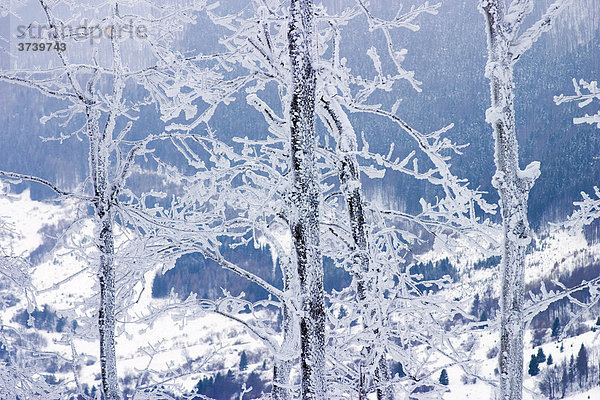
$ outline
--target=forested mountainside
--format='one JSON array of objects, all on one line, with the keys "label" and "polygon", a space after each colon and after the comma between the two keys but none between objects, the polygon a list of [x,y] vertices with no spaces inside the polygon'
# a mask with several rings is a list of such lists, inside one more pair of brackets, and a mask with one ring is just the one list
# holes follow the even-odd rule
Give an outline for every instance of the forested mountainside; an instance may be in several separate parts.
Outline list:
[{"label": "forested mountainside", "polygon": [[[522,161],[524,166],[532,160],[541,160],[541,175],[529,198],[529,214],[533,227],[544,230],[546,222],[565,219],[582,190],[590,192],[600,174],[600,138],[593,125],[573,125],[572,119],[579,112],[576,102],[558,106],[553,103],[553,96],[572,91],[571,78],[600,76],[600,59],[597,38],[600,34],[599,12],[594,0],[585,0],[549,33],[544,36],[522,59],[516,72],[516,115]],[[423,16],[418,32],[403,32],[398,41],[409,51],[405,56],[407,65],[422,83],[422,92],[415,92],[408,84],[380,98],[382,103],[390,105],[400,99],[398,114],[418,129],[427,131],[454,123],[448,135],[458,143],[470,143],[461,156],[453,157],[453,168],[457,176],[469,179],[471,185],[490,192],[489,199],[494,200],[496,195],[490,183],[493,171],[493,143],[491,131],[485,120],[489,87],[484,75],[486,47],[483,22],[471,1],[444,1],[437,16]],[[36,122],[54,108],[55,100],[40,97],[34,91],[0,82],[0,123],[4,128],[0,133],[0,168],[54,179],[63,186],[72,187],[81,183],[88,165],[85,155],[86,145],[75,137],[63,142],[43,142],[42,137],[59,136],[61,129],[53,120],[43,124]],[[268,129],[260,114],[246,104],[240,95],[237,102],[218,109],[211,123],[220,136],[258,138]],[[389,173],[384,180],[364,183],[369,197],[387,203],[393,203],[410,210],[418,209],[421,195],[433,196],[428,186],[400,174]],[[411,149],[410,145],[393,124],[364,114],[350,115],[356,131],[364,133],[372,148],[385,153],[392,142],[396,149]],[[354,43],[356,49],[345,48],[348,65],[354,70],[367,72],[371,66],[369,58],[354,56],[377,43],[377,35],[369,36],[370,43],[359,40],[367,22],[360,20],[343,31],[350,43]],[[180,34],[182,48],[198,48],[203,50],[215,43],[220,31],[199,35],[203,20]],[[147,107],[133,129],[142,132],[159,132],[164,125],[157,116],[155,108]],[[46,198],[52,194],[38,185],[32,185],[33,197]],[[376,2],[372,3],[375,11],[385,16],[387,11],[384,2]],[[324,2],[331,8],[342,7],[343,1]],[[135,91],[127,94],[136,98]],[[134,53],[133,57],[144,57]]]}]

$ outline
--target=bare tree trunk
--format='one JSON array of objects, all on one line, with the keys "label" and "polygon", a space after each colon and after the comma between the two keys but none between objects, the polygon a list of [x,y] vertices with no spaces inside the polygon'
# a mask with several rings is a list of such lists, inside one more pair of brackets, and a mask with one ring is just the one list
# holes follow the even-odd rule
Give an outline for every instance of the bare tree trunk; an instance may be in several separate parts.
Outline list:
[{"label": "bare tree trunk", "polygon": [[[289,388],[292,363],[293,361],[286,358],[281,359],[276,356],[274,361],[273,372],[273,384],[271,396],[273,400],[290,400],[291,396]],[[293,323],[288,306],[284,304],[282,307],[282,329],[283,335],[282,344],[282,348],[284,348],[288,345],[292,345],[293,337],[291,324]]]},{"label": "bare tree trunk", "polygon": [[91,106],[87,106],[87,127],[90,143],[90,170],[94,192],[94,205],[97,228],[97,244],[100,254],[98,276],[100,287],[100,306],[98,316],[98,325],[100,340],[100,360],[102,387],[105,400],[120,400],[121,396],[119,391],[116,361],[115,334],[115,293],[116,289],[115,280],[114,249],[114,217],[112,209],[112,188],[110,188],[108,175],[109,159],[108,146],[98,127],[98,111]]},{"label": "bare tree trunk", "polygon": [[377,316],[376,304],[378,271],[374,271],[370,262],[368,234],[366,226],[359,165],[355,153],[358,149],[356,135],[346,114],[337,102],[323,100],[322,103],[330,121],[331,129],[337,132],[337,153],[339,157],[338,170],[341,188],[344,195],[348,211],[354,245],[354,274],[356,285],[356,294],[362,316],[363,329],[371,329],[372,342],[362,349],[363,360],[361,361],[359,383],[359,400],[367,400],[369,381],[367,377],[367,371],[374,370],[373,382],[376,390],[378,400],[394,400],[393,388],[388,384],[390,377],[389,367],[382,344],[385,339],[381,337],[381,332],[375,320]]},{"label": "bare tree trunk", "polygon": [[[297,321],[292,313],[295,312],[285,300],[282,305],[282,325],[281,329],[283,334],[281,349],[284,350],[280,358],[275,354],[273,370],[273,384],[271,396],[273,400],[291,400],[292,396],[289,387],[291,370],[295,359],[290,359],[289,354],[285,354],[285,350],[297,348]],[[283,287],[284,293],[289,293],[293,296],[292,290],[297,289],[297,285],[292,284],[294,283],[292,267],[294,268],[292,261],[288,256],[282,256],[280,262],[284,282]]]},{"label": "bare tree trunk", "polygon": [[311,0],[292,0],[290,9],[291,19],[288,32],[289,50],[292,67],[292,91],[290,111],[291,127],[290,145],[291,155],[291,195],[289,201],[290,209],[289,218],[297,265],[301,296],[301,313],[300,320],[302,399],[319,400],[326,399],[325,388],[325,315],[323,281],[323,268],[320,244],[319,220],[320,192],[315,157],[316,140],[314,119],[316,79],[313,62],[313,5]]},{"label": "bare tree trunk", "polygon": [[491,108],[487,110],[486,120],[493,126],[495,141],[495,154],[496,172],[493,179],[493,185],[499,191],[504,232],[503,251],[501,270],[501,318],[499,363],[500,379],[499,398],[503,400],[521,400],[523,379],[523,346],[524,324],[523,316],[525,252],[531,239],[527,213],[527,203],[529,192],[539,173],[539,163],[533,162],[522,172],[519,167],[518,145],[516,135],[513,99],[514,93],[513,65],[514,61],[506,31],[507,26],[504,20],[505,8],[503,0],[488,0],[482,8],[487,24],[489,55],[486,71],[486,75],[490,81],[491,97]]}]

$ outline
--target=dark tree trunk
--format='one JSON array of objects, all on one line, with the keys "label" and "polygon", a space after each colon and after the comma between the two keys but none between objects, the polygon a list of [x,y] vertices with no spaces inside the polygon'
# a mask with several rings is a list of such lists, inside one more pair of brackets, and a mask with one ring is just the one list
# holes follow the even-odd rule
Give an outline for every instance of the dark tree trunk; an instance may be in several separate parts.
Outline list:
[{"label": "dark tree trunk", "polygon": [[290,143],[291,157],[291,190],[289,202],[290,207],[289,214],[292,237],[295,251],[301,294],[301,312],[300,321],[302,400],[325,400],[325,315],[323,281],[323,269],[320,245],[319,219],[320,191],[315,156],[316,143],[314,118],[316,79],[313,63],[313,5],[311,0],[291,0],[291,20],[288,31],[289,51],[292,67],[292,91],[290,111],[291,129]]},{"label": "dark tree trunk", "polygon": [[507,23],[505,21],[505,5],[503,0],[488,0],[482,8],[487,25],[489,55],[486,70],[486,75],[490,81],[491,105],[487,112],[486,119],[493,127],[495,142],[495,154],[496,172],[493,179],[493,184],[499,194],[504,233],[502,262],[501,267],[501,315],[499,360],[500,382],[500,400],[521,400],[523,381],[523,347],[524,325],[523,315],[524,289],[525,251],[531,240],[527,214],[527,203],[529,192],[539,173],[539,163],[533,162],[522,172],[519,167],[519,156],[515,125],[513,64],[516,60],[511,52]]},{"label": "dark tree trunk", "polygon": [[[322,103],[333,130],[337,133],[337,139],[338,171],[341,187],[348,210],[354,247],[354,279],[356,287],[356,295],[362,316],[363,328],[371,330],[372,342],[362,349],[363,360],[361,362],[359,382],[359,400],[366,400],[369,390],[369,381],[367,371],[374,371],[372,378],[376,391],[378,400],[394,400],[393,388],[388,383],[390,376],[389,366],[385,356],[380,329],[372,322],[377,317],[376,300],[378,296],[377,289],[377,281],[380,271],[374,271],[369,253],[369,244],[360,176],[360,167],[355,155],[358,149],[356,135],[344,111],[339,104],[334,101],[327,101],[323,100]],[[368,366],[367,361],[372,364]]]}]

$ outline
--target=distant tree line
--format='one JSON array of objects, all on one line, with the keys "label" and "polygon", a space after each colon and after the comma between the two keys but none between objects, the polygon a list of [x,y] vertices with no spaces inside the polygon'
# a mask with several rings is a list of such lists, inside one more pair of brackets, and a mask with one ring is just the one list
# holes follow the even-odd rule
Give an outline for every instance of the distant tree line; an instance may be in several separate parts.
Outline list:
[{"label": "distant tree line", "polygon": [[474,270],[478,270],[487,269],[499,266],[499,265],[501,261],[501,256],[494,256],[475,262],[473,266]]},{"label": "distant tree line", "polygon": [[[417,275],[422,275],[422,280],[429,281],[442,279],[444,276],[448,276],[453,282],[457,282],[459,279],[459,272],[447,257],[443,259],[435,262],[419,263],[411,268],[411,273]],[[423,284],[419,284],[418,287],[420,291],[429,290],[436,292],[440,289],[436,285],[430,286],[426,286]]]},{"label": "distant tree line", "polygon": [[[18,313],[13,317],[13,321],[18,323],[25,327],[29,328],[33,327],[40,330],[44,330],[48,332],[63,332],[68,326],[69,322],[67,318],[58,316],[56,312],[51,309],[48,305],[44,305],[42,309],[36,309],[30,313],[26,309]],[[77,327],[77,322],[72,320],[70,326],[74,331]]]},{"label": "distant tree line", "polygon": [[[199,380],[195,388],[196,394],[208,397],[215,400],[229,400],[240,395],[244,382],[247,389],[252,388],[249,392],[245,393],[243,399],[253,399],[260,398],[263,393],[271,390],[260,377],[258,373],[252,371],[246,378],[243,376],[237,376],[229,369],[226,374],[217,373],[214,377],[209,377]],[[195,396],[192,400],[200,400],[206,397]]]},{"label": "distant tree line", "polygon": [[[222,295],[221,288],[225,288],[234,295],[244,292],[248,300],[255,301],[267,298],[267,293],[264,289],[233,273],[224,269],[214,261],[207,259],[198,253],[181,256],[177,261],[175,267],[163,273],[157,272],[152,283],[152,298],[163,298],[168,297],[172,289],[180,298],[185,298],[191,293],[197,293],[200,298],[216,298]],[[280,268],[274,268],[269,248],[256,248],[249,245],[232,248],[223,245],[222,253],[225,257],[240,266],[262,277],[270,283],[276,286],[281,284],[281,275]],[[350,284],[350,275],[342,268],[336,267],[331,259],[324,258],[324,285],[327,290],[333,289],[340,290]]]},{"label": "distant tree line", "polygon": [[588,349],[582,344],[576,356],[571,355],[570,359],[557,364],[553,364],[551,356],[546,359],[547,367],[542,369],[537,356],[532,356],[530,363],[529,371],[530,375],[540,375],[539,387],[542,394],[548,397],[550,400],[555,399],[563,398],[571,393],[591,388],[600,384],[599,365],[591,361],[588,353]]}]

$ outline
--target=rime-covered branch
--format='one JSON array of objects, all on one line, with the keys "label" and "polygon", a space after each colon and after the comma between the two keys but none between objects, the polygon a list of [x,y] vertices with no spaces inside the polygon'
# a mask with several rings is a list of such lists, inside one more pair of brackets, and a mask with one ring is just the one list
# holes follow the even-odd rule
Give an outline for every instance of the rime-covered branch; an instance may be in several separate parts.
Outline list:
[{"label": "rime-covered branch", "polygon": [[[563,94],[554,97],[554,102],[558,105],[568,102],[578,102],[578,107],[582,108],[590,104],[595,100],[600,100],[600,90],[596,81],[587,82],[581,78],[579,82],[573,78],[573,84],[576,95],[566,96]],[[595,125],[600,129],[600,111],[593,115],[586,114],[584,117],[574,117],[573,122],[575,124],[581,124],[585,123]],[[583,88],[586,92],[582,91]]]},{"label": "rime-covered branch", "polygon": [[42,184],[52,190],[57,194],[61,196],[79,199],[89,201],[93,200],[93,197],[84,196],[74,193],[63,190],[59,188],[53,184],[49,181],[39,177],[35,176],[4,171],[0,171],[0,175],[5,177],[14,179],[19,180],[25,180],[34,182]]},{"label": "rime-covered branch", "polygon": [[[577,231],[583,227],[590,224],[600,217],[600,190],[596,185],[594,188],[595,194],[595,198],[581,191],[582,200],[574,203],[577,209],[563,225],[573,232]],[[554,97],[554,102],[558,105],[568,102],[577,102],[580,108],[586,107],[595,100],[600,100],[600,90],[596,81],[587,82],[582,79],[578,82],[574,77],[572,81],[574,87],[575,95],[567,96],[563,94]],[[597,128],[600,129],[600,110],[596,114],[592,115],[587,114],[582,117],[574,117],[573,124],[581,124],[586,123],[591,125],[596,124]]]},{"label": "rime-covered branch", "polygon": [[[555,0],[547,9],[540,19],[539,19],[522,34],[518,37],[514,37],[510,45],[510,52],[512,52],[512,58],[513,62],[519,59],[525,51],[531,48],[534,43],[540,38],[542,34],[549,31],[557,18],[573,0]],[[520,25],[523,21],[523,17],[533,10],[533,0],[513,0],[511,7],[505,19],[510,25],[510,30],[516,34]],[[519,5],[512,6],[516,3]]]}]

